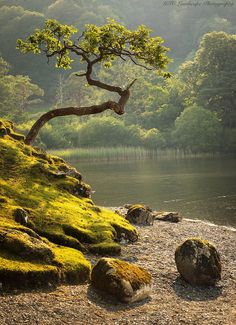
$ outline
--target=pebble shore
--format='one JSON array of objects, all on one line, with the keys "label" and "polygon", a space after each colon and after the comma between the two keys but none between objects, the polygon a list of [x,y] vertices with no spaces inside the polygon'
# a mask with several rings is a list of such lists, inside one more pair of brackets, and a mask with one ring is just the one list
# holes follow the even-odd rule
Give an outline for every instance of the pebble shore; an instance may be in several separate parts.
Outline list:
[{"label": "pebble shore", "polygon": [[[148,325],[232,325],[236,325],[236,309],[235,305],[236,295],[236,229],[211,224],[206,222],[184,219],[179,223],[171,223],[156,220],[153,226],[143,226],[137,227],[140,235],[139,240],[132,244],[122,244],[122,254],[120,258],[146,268],[153,276],[153,288],[150,298],[141,302],[128,305],[117,302],[111,297],[101,297],[99,293],[94,291],[89,285],[67,286],[61,286],[55,289],[27,292],[1,293],[0,300],[0,325],[22,324],[37,325],[87,324],[92,325],[113,325],[117,324]],[[178,276],[174,259],[175,248],[189,237],[199,237],[207,240],[214,244],[221,256],[222,268],[222,279],[216,287],[204,288],[191,287]],[[97,262],[95,257],[86,256],[93,263]]]}]

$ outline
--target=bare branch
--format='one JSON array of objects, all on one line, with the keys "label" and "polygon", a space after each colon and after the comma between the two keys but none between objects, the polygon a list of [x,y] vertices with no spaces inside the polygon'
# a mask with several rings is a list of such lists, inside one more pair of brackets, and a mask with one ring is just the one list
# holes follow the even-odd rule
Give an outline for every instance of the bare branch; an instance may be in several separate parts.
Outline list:
[{"label": "bare branch", "polygon": [[80,77],[86,76],[86,73],[82,73],[80,74],[76,73],[73,75]]},{"label": "bare branch", "polygon": [[133,80],[126,88],[126,90],[129,90],[137,80],[137,78]]},{"label": "bare branch", "polygon": [[77,42],[78,40],[78,44],[83,37],[84,36],[84,32],[82,32],[82,34],[78,37]]},{"label": "bare branch", "polygon": [[153,69],[154,68],[148,67],[146,66],[136,62],[132,56],[130,56],[131,61],[136,65],[141,67],[147,70],[152,71]]}]

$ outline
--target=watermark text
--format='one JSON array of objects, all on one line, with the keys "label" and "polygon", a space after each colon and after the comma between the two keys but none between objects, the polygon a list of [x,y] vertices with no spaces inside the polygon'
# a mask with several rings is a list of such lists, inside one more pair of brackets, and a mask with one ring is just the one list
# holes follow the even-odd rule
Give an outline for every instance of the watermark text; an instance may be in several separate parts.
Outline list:
[{"label": "watermark text", "polygon": [[223,8],[230,7],[234,6],[234,2],[229,0],[228,1],[220,0],[202,0],[204,1],[197,0],[193,1],[195,0],[164,0],[163,3],[164,6],[168,6],[185,7],[196,7],[194,8],[206,6],[207,7],[219,7]]}]

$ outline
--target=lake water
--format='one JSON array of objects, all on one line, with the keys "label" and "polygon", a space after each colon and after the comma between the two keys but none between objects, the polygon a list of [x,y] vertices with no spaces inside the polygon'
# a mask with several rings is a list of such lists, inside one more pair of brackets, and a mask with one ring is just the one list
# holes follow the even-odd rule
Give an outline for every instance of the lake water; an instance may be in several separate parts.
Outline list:
[{"label": "lake water", "polygon": [[85,181],[90,184],[95,192],[93,195],[93,199],[96,204],[104,206],[119,206],[129,203],[143,203],[148,205],[155,210],[175,211],[179,211],[183,217],[188,218],[208,220],[218,224],[230,225],[236,227],[236,158],[192,158],[190,159],[167,159],[135,161],[101,162],[87,162],[73,163],[82,174]]}]

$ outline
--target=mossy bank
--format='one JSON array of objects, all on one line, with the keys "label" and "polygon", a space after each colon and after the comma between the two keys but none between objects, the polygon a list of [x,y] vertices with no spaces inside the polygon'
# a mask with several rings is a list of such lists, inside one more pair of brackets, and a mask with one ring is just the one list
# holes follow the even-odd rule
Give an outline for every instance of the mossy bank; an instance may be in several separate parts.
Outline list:
[{"label": "mossy bank", "polygon": [[80,173],[60,158],[46,154],[40,150],[24,144],[24,137],[14,132],[12,123],[0,119],[0,281],[4,287],[19,286],[35,286],[68,282],[77,283],[86,281],[90,275],[90,263],[86,260],[84,253],[90,252],[102,255],[112,255],[120,253],[119,238],[124,236],[129,240],[134,242],[137,238],[137,231],[124,218],[111,211],[95,206],[90,197],[91,187],[83,182]]}]

